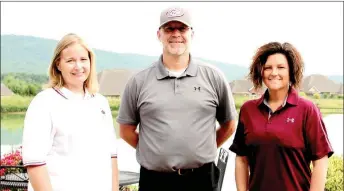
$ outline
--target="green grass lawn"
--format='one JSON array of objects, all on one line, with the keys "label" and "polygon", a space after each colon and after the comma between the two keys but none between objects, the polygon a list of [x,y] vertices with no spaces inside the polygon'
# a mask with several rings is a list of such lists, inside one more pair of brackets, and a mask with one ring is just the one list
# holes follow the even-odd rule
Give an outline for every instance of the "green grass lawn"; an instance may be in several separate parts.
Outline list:
[{"label": "green grass lawn", "polygon": [[27,97],[16,95],[12,96],[1,96],[1,111],[2,113],[11,112],[24,112],[27,110],[28,106],[32,100],[34,98],[32,97]]},{"label": "green grass lawn", "polygon": [[[301,96],[311,101],[319,107],[323,115],[328,114],[338,113],[342,114],[343,112],[343,99],[335,98],[323,98],[317,99],[307,96]],[[255,98],[247,96],[240,96],[236,95],[234,97],[237,108],[240,108],[243,103],[251,99],[258,99],[256,98]]]}]

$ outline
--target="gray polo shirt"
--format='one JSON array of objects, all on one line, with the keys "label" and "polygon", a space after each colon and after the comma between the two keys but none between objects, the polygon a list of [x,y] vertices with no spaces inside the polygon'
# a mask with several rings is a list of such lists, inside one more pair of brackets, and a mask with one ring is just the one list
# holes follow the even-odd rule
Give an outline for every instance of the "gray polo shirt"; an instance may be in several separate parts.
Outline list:
[{"label": "gray polo shirt", "polygon": [[148,169],[159,171],[171,171],[182,168],[196,168],[206,163],[214,161],[217,153],[216,136],[216,120],[221,124],[230,120],[234,120],[237,115],[233,98],[229,85],[222,72],[210,65],[194,60],[190,55],[190,62],[188,67],[180,77],[170,76],[162,62],[162,57],[150,67],[134,75],[127,83],[123,94],[121,98],[121,103],[117,123],[124,124],[139,125],[139,141],[136,150],[136,154],[139,164]]}]

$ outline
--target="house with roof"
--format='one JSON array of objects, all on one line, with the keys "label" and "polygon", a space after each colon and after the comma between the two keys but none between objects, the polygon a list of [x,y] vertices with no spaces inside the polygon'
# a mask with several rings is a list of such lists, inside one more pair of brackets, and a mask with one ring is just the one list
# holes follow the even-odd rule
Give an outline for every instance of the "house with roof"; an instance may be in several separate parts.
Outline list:
[{"label": "house with roof", "polygon": [[116,97],[121,96],[125,88],[125,86],[127,82],[137,71],[122,69],[107,69],[98,73],[97,78],[98,76],[99,89],[99,93],[105,96],[112,96]]},{"label": "house with roof", "polygon": [[261,95],[265,92],[266,88],[264,85],[261,89],[257,90],[254,88],[253,83],[249,80],[245,79],[241,79],[239,80],[234,80],[229,83],[231,90],[234,95],[241,95],[250,96]]},{"label": "house with roof", "polygon": [[338,94],[338,93],[343,90],[341,89],[342,85],[338,84],[331,80],[326,76],[318,74],[313,74],[315,75],[311,75],[304,78],[301,85],[300,91],[304,92],[308,95],[313,95],[314,93],[325,94]]},{"label": "house with roof", "polygon": [[[312,95],[316,93],[321,94],[319,95],[329,94],[327,95],[336,94],[343,94],[343,84],[338,84],[335,82],[331,80],[326,76],[318,74],[313,74],[315,75],[311,75],[304,78],[299,89],[300,92],[303,92],[308,95]],[[255,90],[251,81],[246,79],[242,79],[240,80],[234,80],[230,82],[230,86],[233,94],[236,95],[244,95],[248,96],[257,95],[261,95],[265,92],[266,88],[266,87],[263,83],[263,87],[259,90]]]},{"label": "house with roof", "polygon": [[15,94],[7,87],[7,86],[2,83],[1,84],[1,96],[11,96]]}]

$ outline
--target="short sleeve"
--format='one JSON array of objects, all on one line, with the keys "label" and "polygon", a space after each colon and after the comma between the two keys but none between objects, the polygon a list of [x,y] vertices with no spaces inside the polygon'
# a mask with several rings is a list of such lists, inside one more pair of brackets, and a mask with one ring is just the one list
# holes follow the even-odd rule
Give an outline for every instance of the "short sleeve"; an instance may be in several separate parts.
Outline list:
[{"label": "short sleeve", "polygon": [[218,71],[218,77],[217,81],[218,85],[217,89],[218,95],[219,104],[216,111],[216,115],[217,121],[221,124],[231,120],[235,120],[237,114],[234,100],[230,86],[224,75],[221,71]]},{"label": "short sleeve", "polygon": [[137,96],[138,92],[137,88],[137,84],[135,80],[135,77],[132,77],[127,83],[124,91],[122,95],[121,96],[121,102],[117,119],[118,124],[137,125],[140,121],[139,114],[137,108]]},{"label": "short sleeve", "polygon": [[23,166],[37,166],[46,164],[47,155],[51,149],[53,141],[53,137],[52,120],[50,114],[48,100],[44,99],[44,95],[38,94],[31,102],[26,113],[24,121],[23,135],[22,140],[22,150]]},{"label": "short sleeve", "polygon": [[246,144],[245,138],[246,138],[244,123],[241,120],[241,112],[240,110],[238,123],[234,139],[232,145],[228,149],[240,156],[247,156],[248,154],[248,147]]},{"label": "short sleeve", "polygon": [[305,130],[307,147],[311,156],[311,160],[316,160],[328,155],[328,157],[332,156],[333,152],[332,146],[331,145],[329,141],[325,125],[322,119],[321,114],[318,108],[313,104],[312,106],[308,108],[305,126],[306,132]]},{"label": "short sleeve", "polygon": [[105,112],[109,115],[106,115],[106,123],[107,129],[109,133],[109,138],[111,158],[117,158],[117,139],[114,124],[111,110],[109,104],[109,103],[105,97],[104,96],[105,106]]}]

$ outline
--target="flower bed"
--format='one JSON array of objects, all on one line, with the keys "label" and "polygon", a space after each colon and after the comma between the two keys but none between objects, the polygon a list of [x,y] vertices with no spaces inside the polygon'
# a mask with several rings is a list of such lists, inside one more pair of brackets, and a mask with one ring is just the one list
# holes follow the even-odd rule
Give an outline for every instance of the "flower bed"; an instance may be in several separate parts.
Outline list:
[{"label": "flower bed", "polygon": [[[26,172],[25,168],[17,168],[18,166],[22,166],[23,164],[22,162],[21,147],[18,147],[20,148],[10,153],[5,154],[1,160],[1,166],[0,170],[1,182],[3,182],[3,180],[5,184],[6,175],[8,175],[16,173],[24,173]],[[27,189],[15,188],[3,188],[6,186],[2,185],[1,187],[1,191],[27,191]],[[14,166],[12,169],[11,166]]]},{"label": "flower bed", "polygon": [[[23,165],[22,160],[21,151],[21,147],[18,147],[20,148],[10,153],[5,154],[3,158],[1,158],[1,166],[19,166]],[[21,169],[7,168],[0,168],[0,176],[4,176],[4,175],[12,173],[22,173],[26,170]]]}]

